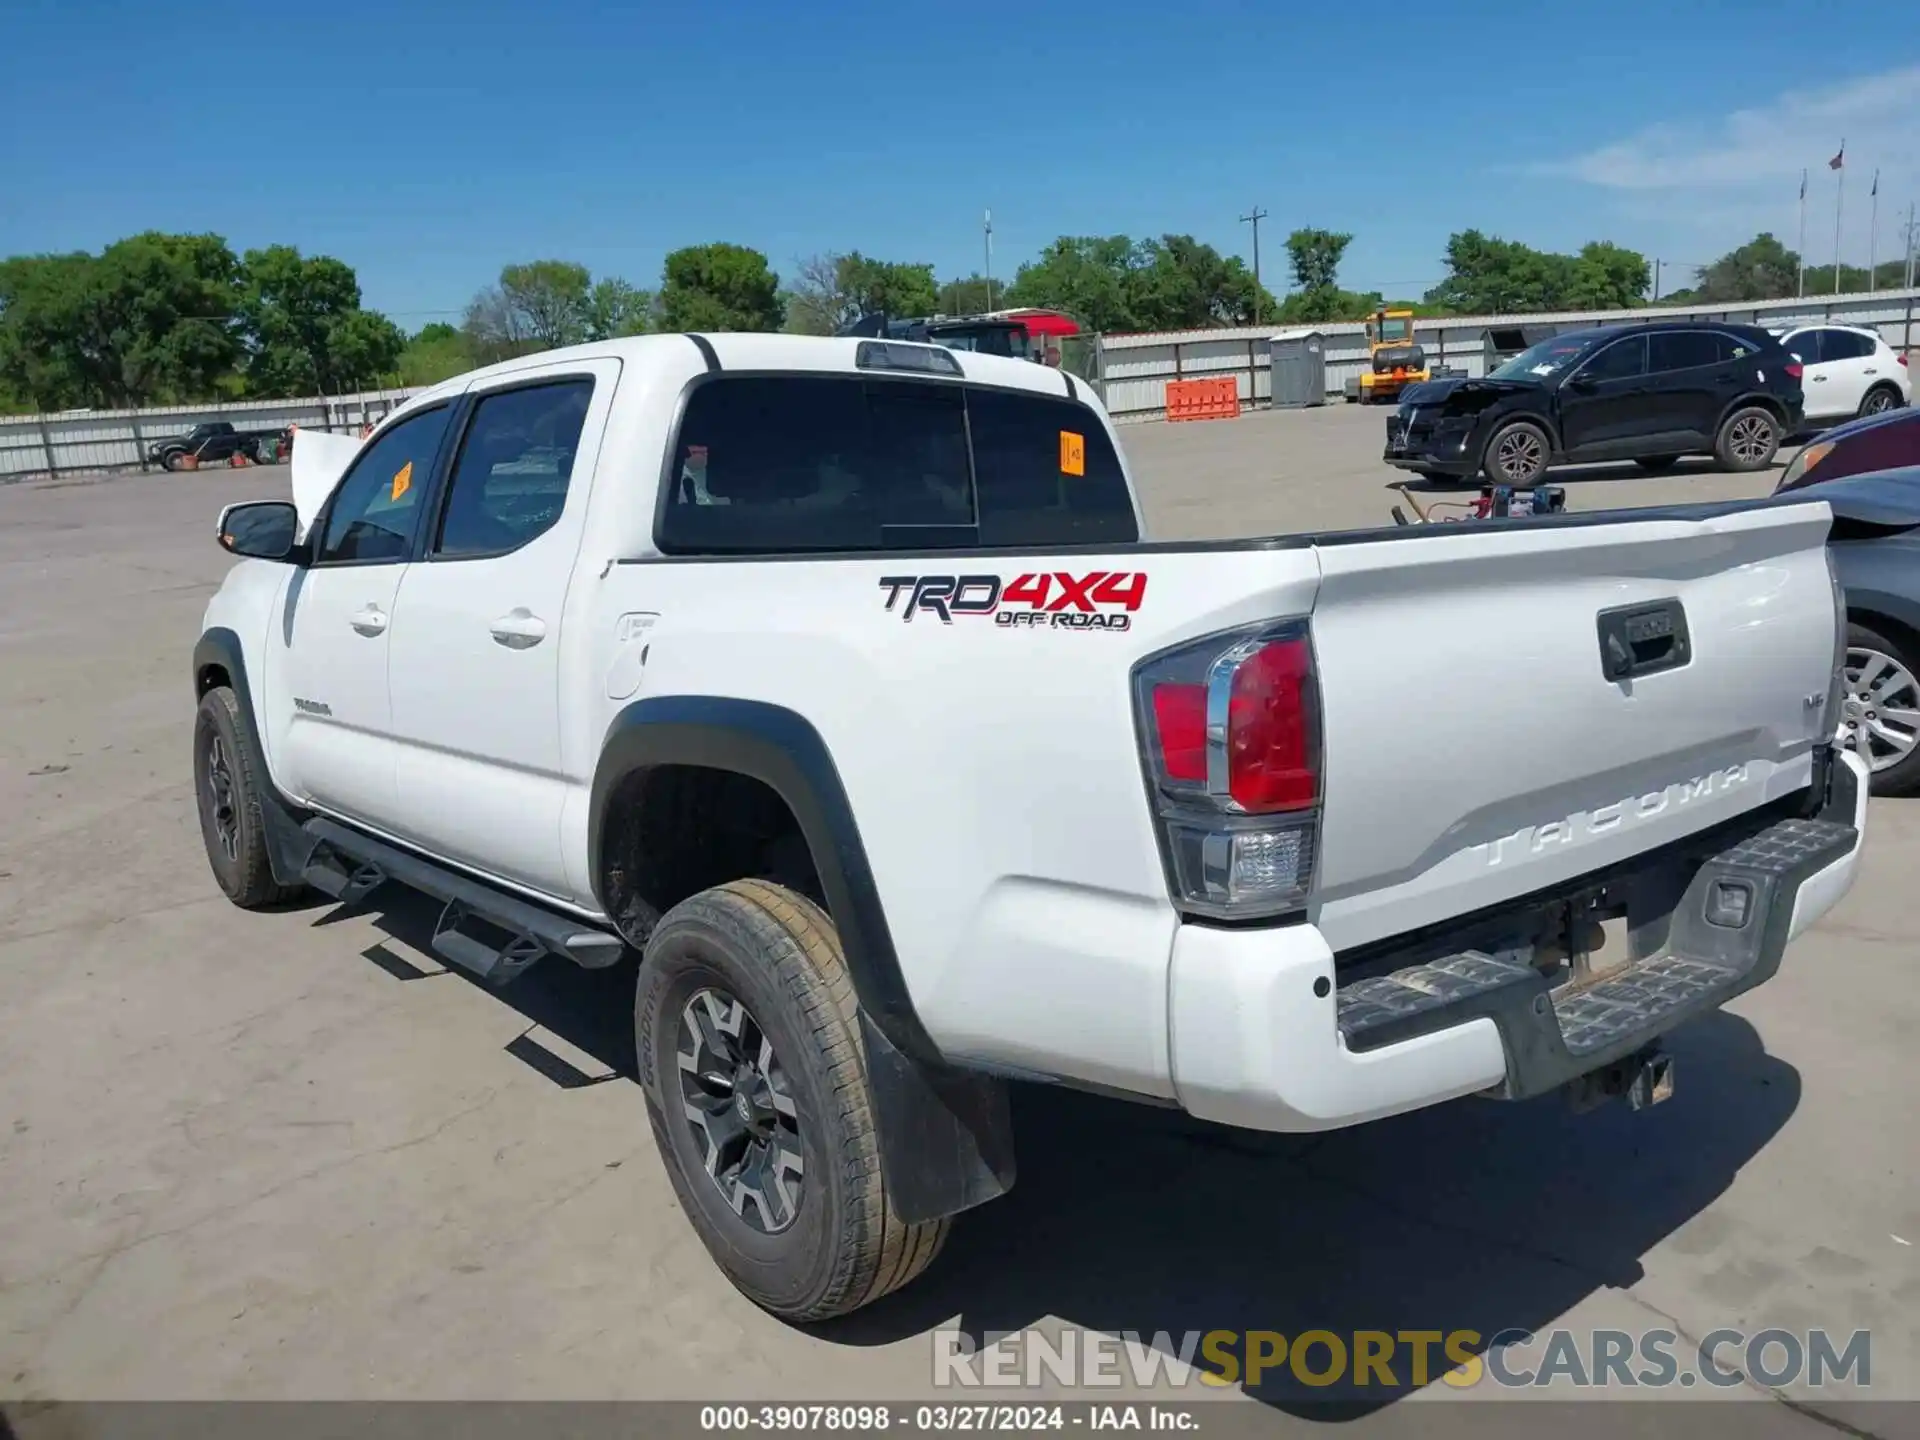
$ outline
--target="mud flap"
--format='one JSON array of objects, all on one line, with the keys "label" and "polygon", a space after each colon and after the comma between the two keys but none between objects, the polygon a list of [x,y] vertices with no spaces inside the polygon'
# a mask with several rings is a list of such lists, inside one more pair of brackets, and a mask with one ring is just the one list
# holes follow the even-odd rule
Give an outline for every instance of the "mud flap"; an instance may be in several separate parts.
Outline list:
[{"label": "mud flap", "polygon": [[862,1010],[859,1021],[873,1098],[883,1176],[893,1210],[904,1224],[924,1223],[981,1205],[1009,1191],[1017,1177],[1008,1092],[1004,1081],[914,1061],[896,1048]]}]

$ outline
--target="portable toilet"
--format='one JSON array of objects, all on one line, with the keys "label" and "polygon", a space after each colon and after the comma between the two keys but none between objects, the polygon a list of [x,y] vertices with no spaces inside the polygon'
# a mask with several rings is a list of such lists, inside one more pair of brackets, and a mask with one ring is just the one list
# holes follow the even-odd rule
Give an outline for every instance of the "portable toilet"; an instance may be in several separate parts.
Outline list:
[{"label": "portable toilet", "polygon": [[1271,337],[1271,404],[1274,409],[1306,408],[1326,404],[1326,362],[1324,333],[1313,328],[1278,332]]}]

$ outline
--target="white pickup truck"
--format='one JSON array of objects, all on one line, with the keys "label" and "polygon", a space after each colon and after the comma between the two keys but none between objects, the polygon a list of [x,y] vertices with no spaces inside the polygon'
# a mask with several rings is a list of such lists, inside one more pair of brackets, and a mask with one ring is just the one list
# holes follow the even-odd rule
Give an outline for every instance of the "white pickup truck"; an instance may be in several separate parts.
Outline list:
[{"label": "white pickup truck", "polygon": [[1662,1099],[1672,1083],[1660,1036],[1772,976],[1789,941],[1847,891],[1862,842],[1868,784],[1857,757],[1832,749],[1844,628],[1825,548],[1831,512],[1816,499],[1220,542],[1150,543],[1114,430],[1084,382],[1049,367],[901,341],[714,334],[649,336],[553,352],[474,372],[414,397],[364,442],[296,444],[292,501],[229,506],[217,533],[236,556],[194,652],[196,794],[211,870],[233,902],[263,908],[306,886],[351,903],[391,880],[445,902],[432,944],[447,960],[497,984],[546,956],[602,967],[638,951],[637,1060],[654,1133],[685,1210],[734,1284],[777,1315],[811,1320],[855,1310],[922,1272],[957,1214],[1014,1183],[1008,1081],[1061,1082],[1269,1132],[1338,1128],[1466,1096]]}]

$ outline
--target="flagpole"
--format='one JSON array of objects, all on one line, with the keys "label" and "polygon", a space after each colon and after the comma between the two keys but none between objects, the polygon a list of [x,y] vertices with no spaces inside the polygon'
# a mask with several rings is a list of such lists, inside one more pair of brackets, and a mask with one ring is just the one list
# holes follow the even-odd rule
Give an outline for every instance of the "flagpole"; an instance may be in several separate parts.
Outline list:
[{"label": "flagpole", "polygon": [[1806,199],[1808,179],[1808,171],[1803,167],[1803,176],[1799,196],[1799,223],[1797,248],[1799,261],[1798,267],[1797,298],[1804,298],[1805,291],[1806,251]]},{"label": "flagpole", "polygon": [[1869,292],[1877,290],[1877,207],[1878,169],[1875,170],[1870,196],[1870,221],[1869,244],[1868,287]]},{"label": "flagpole", "polygon": [[1836,211],[1834,238],[1834,274],[1833,293],[1837,295],[1840,291],[1840,248],[1841,224],[1844,195],[1844,139],[1837,157],[1841,163],[1837,166]]}]

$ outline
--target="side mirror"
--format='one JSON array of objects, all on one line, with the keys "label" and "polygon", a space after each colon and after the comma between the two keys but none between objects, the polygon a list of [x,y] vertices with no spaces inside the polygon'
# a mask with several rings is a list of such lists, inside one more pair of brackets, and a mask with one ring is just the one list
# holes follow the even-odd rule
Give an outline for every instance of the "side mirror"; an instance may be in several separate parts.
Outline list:
[{"label": "side mirror", "polygon": [[1596,388],[1597,383],[1590,375],[1583,373],[1570,378],[1565,385],[1566,389],[1580,393],[1590,393]]},{"label": "side mirror", "polygon": [[222,511],[216,530],[222,548],[240,557],[298,563],[298,515],[293,503],[266,501],[230,505]]}]

